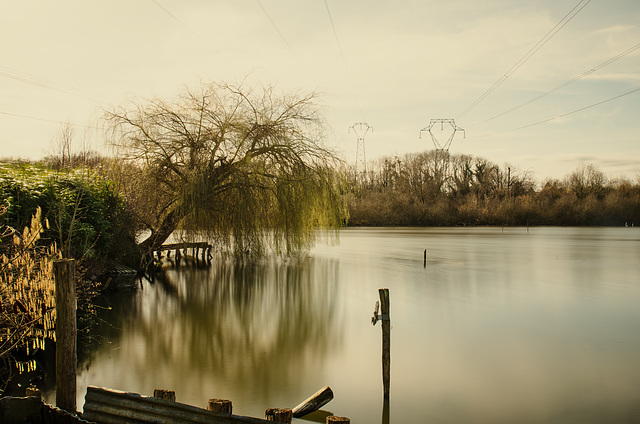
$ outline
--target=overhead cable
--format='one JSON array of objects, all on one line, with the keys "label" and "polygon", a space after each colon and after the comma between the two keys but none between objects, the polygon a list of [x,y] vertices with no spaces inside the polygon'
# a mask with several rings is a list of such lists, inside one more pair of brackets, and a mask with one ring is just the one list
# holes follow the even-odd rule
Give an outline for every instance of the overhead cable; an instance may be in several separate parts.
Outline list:
[{"label": "overhead cable", "polygon": [[357,95],[353,81],[350,75],[345,57],[338,36],[331,13],[329,7],[327,0],[324,0],[327,12],[331,25],[342,61],[347,76],[353,92],[354,97],[355,97],[358,108],[362,118],[363,116],[362,110],[360,107],[360,102]]},{"label": "overhead cable", "polygon": [[568,13],[539,41],[518,61],[500,78],[479,97],[473,102],[462,112],[454,119],[458,119],[466,114],[476,106],[496,89],[509,77],[526,62],[570,21],[592,0],[580,0],[576,6]]},{"label": "overhead cable", "polygon": [[0,111],[0,114],[3,115],[22,118],[27,119],[40,121],[45,122],[60,124],[66,125],[66,124],[77,127],[100,130],[101,128],[95,126],[85,125],[48,119],[13,113],[2,111]]},{"label": "overhead cable", "polygon": [[469,125],[470,126],[476,125],[487,122],[512,112],[522,107],[532,103],[560,90],[577,81],[585,77],[610,64],[623,57],[640,48],[640,43],[596,66],[591,68],[580,75],[540,95],[521,104],[485,120]]},{"label": "overhead cable", "polygon": [[208,47],[215,53],[220,55],[221,53],[213,46],[209,43],[199,34],[181,20],[178,17],[165,7],[157,0],[151,0],[168,15],[179,24],[197,38],[204,44]]},{"label": "overhead cable", "polygon": [[20,71],[4,66],[0,65],[0,76],[12,79],[32,85],[47,89],[69,94],[86,99],[99,103],[102,103],[106,100],[104,100],[92,95],[84,93],[71,86],[63,85],[47,79]]},{"label": "overhead cable", "polygon": [[276,24],[260,1],[261,0],[256,0],[260,7],[261,8],[268,19],[285,44],[294,56],[297,58],[297,56],[295,52]]},{"label": "overhead cable", "polygon": [[484,135],[480,136],[472,136],[468,138],[484,138],[517,131],[523,129],[539,125],[545,123],[583,111],[615,100],[640,91],[640,88],[637,88],[621,94],[575,110],[543,120],[539,121],[529,124],[518,127],[510,130],[497,133]]}]

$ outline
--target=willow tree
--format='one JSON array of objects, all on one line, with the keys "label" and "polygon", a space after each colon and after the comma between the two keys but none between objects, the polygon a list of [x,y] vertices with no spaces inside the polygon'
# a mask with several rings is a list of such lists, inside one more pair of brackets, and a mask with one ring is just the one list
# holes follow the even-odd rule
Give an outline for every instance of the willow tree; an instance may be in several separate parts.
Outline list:
[{"label": "willow tree", "polygon": [[128,168],[138,170],[130,175],[138,182],[137,202],[148,206],[142,217],[151,235],[139,244],[146,251],[159,247],[177,228],[189,233],[206,234],[239,255],[264,253],[266,247],[275,247],[277,251],[290,253],[309,246],[313,241],[318,227],[337,228],[344,218],[345,210],[337,194],[331,164],[337,160],[335,154],[322,145],[323,127],[315,95],[276,95],[272,87],[251,89],[239,85],[219,84],[201,84],[196,91],[187,89],[173,101],[147,100],[116,109],[107,113],[118,156],[132,165]]}]

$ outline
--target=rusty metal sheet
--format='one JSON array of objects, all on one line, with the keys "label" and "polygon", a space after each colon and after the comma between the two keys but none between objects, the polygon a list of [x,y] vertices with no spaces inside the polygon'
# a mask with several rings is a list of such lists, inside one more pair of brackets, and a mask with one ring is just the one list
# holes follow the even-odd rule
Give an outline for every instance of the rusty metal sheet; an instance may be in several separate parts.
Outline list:
[{"label": "rusty metal sheet", "polygon": [[97,387],[89,386],[87,390],[82,418],[100,424],[121,424],[125,423],[134,424],[154,423],[163,424],[192,424],[196,423],[219,424],[261,424],[270,422],[263,419],[233,415],[217,414],[208,410],[185,404],[133,393]]}]

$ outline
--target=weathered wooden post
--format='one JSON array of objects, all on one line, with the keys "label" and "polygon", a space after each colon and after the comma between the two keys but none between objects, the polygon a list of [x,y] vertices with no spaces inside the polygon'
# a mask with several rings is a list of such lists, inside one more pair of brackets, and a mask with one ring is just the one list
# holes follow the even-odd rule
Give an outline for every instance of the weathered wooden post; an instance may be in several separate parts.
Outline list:
[{"label": "weathered wooden post", "polygon": [[62,259],[54,261],[53,268],[55,279],[56,323],[56,406],[71,413],[76,414],[76,380],[77,350],[76,295],[75,260]]},{"label": "weathered wooden post", "polygon": [[379,289],[379,293],[381,305],[382,321],[382,359],[383,375],[384,397],[385,399],[389,399],[390,385],[390,348],[391,344],[390,339],[390,330],[391,326],[390,322],[389,299],[389,288]]},{"label": "weathered wooden post", "polygon": [[[379,289],[380,302],[376,302],[374,313],[372,320],[372,324],[375,325],[378,320],[382,321],[382,373],[383,379],[384,399],[389,399],[390,383],[390,327],[391,329],[389,310],[389,289],[387,288]],[[378,314],[378,309],[380,306],[380,314]]]},{"label": "weathered wooden post", "polygon": [[207,409],[210,411],[215,412],[220,414],[224,414],[231,415],[232,413],[232,401],[224,399],[209,399]]},{"label": "weathered wooden post", "polygon": [[423,265],[426,269],[427,263],[427,249],[424,249],[424,256]]},{"label": "weathered wooden post", "polygon": [[176,401],[176,398],[175,391],[163,389],[154,389],[154,395],[153,397],[174,402]]},{"label": "weathered wooden post", "polygon": [[267,421],[270,421],[282,423],[288,423],[288,424],[292,423],[293,415],[291,408],[270,408],[265,411],[265,417]]}]

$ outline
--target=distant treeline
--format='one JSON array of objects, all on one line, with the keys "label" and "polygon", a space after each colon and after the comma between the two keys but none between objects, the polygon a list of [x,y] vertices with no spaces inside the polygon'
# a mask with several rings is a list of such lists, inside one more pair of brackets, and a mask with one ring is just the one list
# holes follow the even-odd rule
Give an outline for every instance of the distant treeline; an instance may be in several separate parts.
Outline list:
[{"label": "distant treeline", "polygon": [[350,216],[349,226],[439,226],[490,225],[614,226],[640,224],[640,177],[634,182],[624,179],[611,179],[592,165],[582,165],[561,180],[551,179],[539,184],[528,174],[507,165],[501,167],[484,159],[465,155],[451,155],[446,151],[433,151],[384,158],[368,165],[367,172],[352,172],[348,201]]}]

